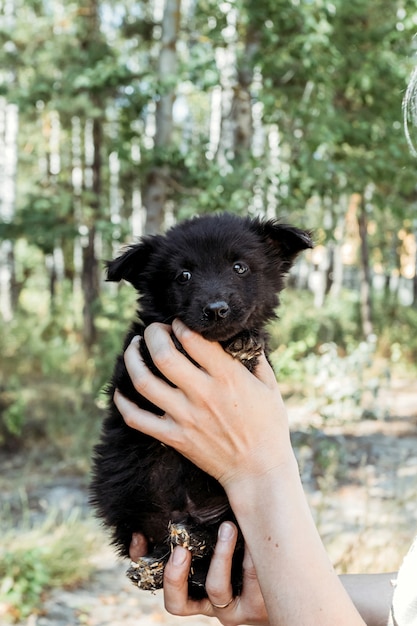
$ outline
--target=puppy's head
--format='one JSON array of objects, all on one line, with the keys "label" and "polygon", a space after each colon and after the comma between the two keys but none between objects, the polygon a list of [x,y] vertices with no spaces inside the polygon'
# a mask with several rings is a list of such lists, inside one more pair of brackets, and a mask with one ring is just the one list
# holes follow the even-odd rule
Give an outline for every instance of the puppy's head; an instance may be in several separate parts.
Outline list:
[{"label": "puppy's head", "polygon": [[310,234],[295,227],[272,220],[265,221],[224,214],[199,217],[176,225],[164,235],[144,237],[139,243],[131,246],[118,258],[108,263],[108,280],[117,281],[124,279],[128,281],[138,290],[140,297],[140,317],[146,325],[154,321],[169,323],[176,317],[209,340],[224,341],[244,330],[260,329],[273,317],[278,301],[278,294],[284,286],[284,279],[298,253],[302,250],[313,246]]}]

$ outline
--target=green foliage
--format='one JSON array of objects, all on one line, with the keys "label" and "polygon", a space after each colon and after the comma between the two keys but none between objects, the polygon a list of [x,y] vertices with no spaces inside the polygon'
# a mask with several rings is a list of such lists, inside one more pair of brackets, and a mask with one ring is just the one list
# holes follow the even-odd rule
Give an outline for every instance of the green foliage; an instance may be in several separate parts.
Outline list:
[{"label": "green foliage", "polygon": [[[242,214],[274,209],[310,228],[319,227],[325,243],[333,238],[338,219],[346,213],[346,197],[352,193],[373,193],[365,209],[377,228],[378,245],[371,247],[371,262],[378,255],[387,259],[391,233],[384,228],[388,220],[397,232],[416,209],[411,206],[415,185],[415,168],[409,154],[402,127],[401,99],[410,69],[415,22],[415,2],[361,1],[297,2],[263,0],[256,3],[200,0],[183,11],[176,43],[179,71],[162,86],[158,69],[162,29],[148,3],[136,3],[126,0],[108,5],[98,2],[59,3],[54,11],[47,4],[16,1],[14,19],[5,19],[1,30],[0,75],[8,102],[19,103],[19,128],[16,216],[0,227],[0,239],[23,238],[49,255],[57,248],[80,242],[80,233],[93,226],[106,245],[129,238],[134,200],[145,187],[152,168],[162,168],[167,178],[167,198],[174,216],[179,218],[223,209]],[[253,114],[257,106],[258,148],[238,157],[239,145],[223,148],[223,132],[234,112],[222,105],[219,144],[213,147],[211,98],[214,88],[236,93],[249,89]],[[171,140],[157,149],[152,138],[154,108],[167,90],[184,111],[174,120]],[[94,119],[101,140],[96,139],[95,188],[91,187],[92,150],[88,129]],[[49,160],[55,149],[61,161],[54,171]],[[59,125],[59,138],[52,139],[52,116]],[[109,165],[110,157],[117,157],[117,177]],[[276,145],[269,144],[271,128],[276,128]],[[319,209],[313,212],[309,208],[313,197]],[[109,199],[117,197],[117,211]],[[78,175],[80,188],[73,181]]]},{"label": "green foliage", "polygon": [[50,582],[50,575],[42,559],[42,550],[33,548],[27,551],[9,552],[2,554],[2,577],[3,581],[0,590],[0,599],[5,603],[17,611],[18,617],[26,618],[40,602],[41,595]]},{"label": "green foliage", "polygon": [[[6,433],[23,429],[27,413],[27,399],[16,391],[21,381],[49,378],[56,384],[67,382],[96,400],[109,375],[133,309],[133,293],[121,287],[116,301],[113,292],[103,291],[101,300],[81,302],[80,285],[85,289],[87,269],[96,266],[92,257],[85,261],[89,233],[95,230],[98,256],[111,257],[114,247],[131,238],[133,212],[138,217],[138,197],[154,167],[166,173],[168,202],[175,220],[220,209],[243,214],[276,210],[290,220],[318,231],[322,244],[335,240],[336,227],[346,214],[351,192],[366,193],[366,209],[373,231],[368,233],[371,263],[380,263],[388,273],[398,269],[399,257],[394,244],[400,229],[413,229],[415,172],[404,137],[401,120],[401,99],[410,68],[416,9],[414,1],[295,2],[262,0],[258,3],[198,0],[181,15],[177,42],[178,72],[162,85],[158,71],[161,49],[161,27],[148,3],[59,2],[53,12],[48,3],[15,1],[15,16],[6,16],[0,31],[0,79],[7,102],[19,105],[18,159],[15,214],[0,224],[0,239],[13,241],[17,292],[14,319],[4,325],[0,346],[9,363],[4,386],[3,427]],[[285,294],[280,322],[272,326],[272,358],[281,376],[304,376],[307,358],[323,359],[321,346],[337,344],[339,357],[353,353],[360,334],[357,294],[345,291],[340,298],[327,297],[324,309],[316,310],[308,293]],[[413,310],[376,304],[375,327],[383,355],[416,359],[417,345],[412,329],[416,322]],[[258,148],[242,155],[223,134],[235,112],[223,103],[214,112],[211,97],[217,92],[248,93],[256,116]],[[184,110],[174,121],[171,140],[161,148],[154,147],[155,108],[167,90]],[[98,340],[88,353],[84,350],[82,308],[95,314]],[[50,259],[57,250],[63,250],[63,266],[54,286]],[[214,113],[221,113],[217,140],[213,141],[211,124]],[[17,387],[9,379],[9,371],[15,373]],[[287,296],[291,315],[284,314]],[[52,156],[59,157],[59,165],[52,166]]]},{"label": "green foliage", "polygon": [[[70,371],[76,371],[77,362],[82,359],[80,339],[76,326],[66,327],[65,323],[70,314],[67,314],[62,321],[58,313],[40,320],[38,316],[22,313],[15,316],[11,322],[3,324],[4,332],[0,341],[0,346],[8,364],[7,370],[2,364],[1,370],[4,376],[8,379],[8,373],[13,372],[14,376],[31,376],[33,380],[54,375],[57,381],[66,379]],[[84,375],[80,372],[80,381]]]},{"label": "green foliage", "polygon": [[21,395],[20,390],[10,387],[6,390],[3,389],[0,393],[0,445],[7,441],[11,437],[16,437],[17,438],[21,436],[27,407],[25,398]]},{"label": "green foliage", "polygon": [[36,430],[39,435],[55,441],[57,446],[66,457],[87,458],[102,414],[104,400],[102,392],[112,373],[116,355],[121,351],[128,326],[135,317],[136,303],[136,294],[130,286],[114,287],[103,294],[101,305],[97,311],[97,320],[99,339],[91,354],[86,354],[81,337],[81,304],[74,299],[72,292],[62,292],[56,298],[52,312],[45,310],[46,303],[37,293],[36,276],[32,276],[32,285],[28,283],[21,299],[23,305],[10,322],[3,324],[3,331],[0,336],[0,351],[4,357],[0,364],[0,445],[6,443],[15,445],[19,441],[24,444],[27,434]]},{"label": "green foliage", "polygon": [[[323,307],[315,308],[312,293],[287,288],[281,297],[282,303],[278,310],[279,318],[269,326],[271,352],[271,359],[280,377],[301,377],[307,373],[309,359],[321,359],[323,364],[315,366],[317,370],[325,369],[330,379],[332,358],[327,365],[323,360],[327,349],[336,350],[335,356],[342,363],[352,360],[349,366],[353,372],[357,365],[355,359],[365,358],[362,348],[365,344],[360,340],[360,320],[358,294],[345,289],[339,297],[328,296]],[[409,367],[413,367],[417,361],[417,340],[415,330],[417,326],[417,311],[414,307],[399,305],[394,295],[389,301],[386,294],[375,298],[374,314],[375,324],[375,357],[386,359],[391,367],[400,362],[407,363]]]},{"label": "green foliage", "polygon": [[0,544],[0,602],[6,610],[6,614],[12,621],[25,619],[31,614],[40,610],[43,594],[54,587],[63,587],[77,584],[88,579],[92,570],[89,558],[95,546],[94,532],[89,523],[80,521],[75,518],[63,522],[58,520],[53,514],[40,526],[31,530],[10,531],[3,534]]},{"label": "green foliage", "polygon": [[350,348],[347,354],[341,356],[336,345],[331,343],[322,345],[317,355],[309,355],[304,362],[307,377],[311,384],[312,391],[310,404],[312,411],[319,414],[322,420],[334,423],[347,423],[364,417],[376,419],[386,417],[384,407],[378,404],[378,397],[380,389],[386,385],[390,377],[389,366],[385,363],[379,367],[375,367],[375,345],[371,342],[362,342],[358,345]]},{"label": "green foliage", "polygon": [[359,336],[359,320],[357,295],[347,291],[343,293],[343,297],[328,297],[324,307],[318,308],[314,306],[312,294],[306,291],[292,290],[288,288],[281,298],[282,302],[278,311],[279,319],[271,324],[269,330],[271,341],[271,358],[278,369],[280,375],[288,375],[298,369],[297,362],[319,349],[321,345],[333,342],[339,346],[340,350],[346,351],[347,347],[356,341],[355,338]]},{"label": "green foliage", "polygon": [[46,254],[51,254],[58,242],[67,238],[74,239],[78,231],[77,227],[74,222],[72,207],[72,198],[64,188],[55,189],[51,187],[45,192],[38,191],[38,195],[27,195],[27,204],[23,207],[14,221],[10,223],[4,222],[0,224],[0,240],[22,239],[36,246]]},{"label": "green foliage", "polygon": [[[211,115],[207,90],[222,83],[222,75],[214,59],[217,50],[230,48],[226,35],[230,13],[235,13],[237,77],[257,73],[263,78],[253,91],[254,102],[261,103],[265,132],[271,123],[278,123],[281,147],[278,195],[288,211],[299,211],[313,194],[336,198],[347,190],[362,192],[369,182],[376,184],[375,199],[381,202],[391,192],[393,203],[405,211],[404,195],[412,193],[414,177],[401,125],[401,95],[409,73],[410,41],[414,28],[414,3],[410,0],[400,5],[382,0],[370,4],[361,0],[348,4],[341,2],[259,2],[217,3],[205,0],[197,2],[190,14],[184,15],[178,43],[179,71],[173,80],[182,94],[183,88],[194,121],[190,140],[184,138],[184,123],[177,125],[172,142],[164,148],[165,161],[173,175],[176,212],[207,211],[226,207],[231,211],[246,212],[256,187],[265,186],[265,175],[277,176],[277,164],[268,162],[268,151],[238,163],[232,159],[227,170],[206,156],[207,116]],[[114,15],[108,8],[100,15],[100,4],[64,6],[57,24],[46,7],[17,2],[18,20],[2,34],[7,45],[2,59],[19,80],[6,82],[9,100],[18,102],[22,114],[32,121],[39,103],[61,114],[62,132],[70,138],[71,120],[77,115],[82,120],[98,117],[102,121],[104,132],[103,156],[112,150],[119,154],[126,182],[145,177],[148,169],[161,163],[161,154],[151,149],[144,133],[149,104],[158,100],[161,92],[156,80],[159,27],[147,6],[136,7],[126,0],[118,4]],[[49,207],[34,211],[44,223],[45,234],[51,229],[47,212],[57,216],[57,230],[61,223],[57,207],[49,197]],[[37,196],[31,188],[22,200],[20,225],[27,222],[26,237],[30,228],[29,214],[25,209]],[[129,144],[133,137],[138,139],[142,156],[140,168],[130,159]],[[103,185],[102,206],[106,206],[107,185]],[[55,203],[67,206],[67,198],[63,203],[54,190]],[[256,49],[252,57],[245,54],[249,44]],[[66,236],[75,237],[76,226],[74,231],[67,230]],[[38,195],[52,195],[46,189]],[[127,204],[129,189],[124,189]]]},{"label": "green foliage", "polygon": [[375,300],[375,330],[378,337],[378,344],[381,354],[397,363],[401,362],[409,367],[414,367],[417,362],[417,335],[415,331],[417,327],[417,308],[408,306],[399,306],[395,300],[388,301],[384,298]]},{"label": "green foliage", "polygon": [[271,325],[271,345],[273,349],[269,357],[280,381],[288,381],[290,385],[300,390],[312,414],[332,423],[342,423],[361,418],[381,419],[385,417],[386,409],[380,399],[381,390],[389,389],[390,381],[395,372],[400,375],[414,373],[417,354],[415,334],[417,319],[417,310],[394,303],[391,308],[386,301],[380,301],[376,313],[376,335],[367,342],[360,341],[358,303],[356,297],[347,291],[338,299],[329,297],[323,307],[318,309],[313,306],[311,294],[296,292],[286,289],[280,311],[280,319]]}]

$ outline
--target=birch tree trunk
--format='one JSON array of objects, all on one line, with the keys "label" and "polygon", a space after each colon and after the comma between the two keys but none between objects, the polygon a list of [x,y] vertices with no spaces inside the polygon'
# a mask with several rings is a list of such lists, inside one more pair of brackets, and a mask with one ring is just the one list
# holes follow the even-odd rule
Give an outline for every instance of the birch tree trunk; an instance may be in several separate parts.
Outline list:
[{"label": "birch tree trunk", "polygon": [[[51,189],[56,183],[57,176],[60,174],[61,166],[60,146],[61,126],[58,112],[48,110],[43,102],[39,102],[37,107],[39,112],[39,124],[42,134],[44,149],[40,155],[38,161],[39,167],[46,185]],[[59,256],[63,258],[60,239],[56,237],[50,249],[45,252],[45,268],[48,275],[49,283],[49,298],[50,312],[54,311],[59,272],[57,267],[56,260]]]},{"label": "birch tree trunk", "polygon": [[[223,172],[226,173],[231,171],[232,167],[230,163],[235,158],[235,141],[238,135],[239,131],[236,125],[239,115],[239,99],[241,90],[238,86],[237,69],[237,32],[238,10],[235,6],[230,5],[227,14],[227,26],[223,31],[223,35],[225,42],[225,46],[217,49],[216,54],[216,60],[220,76],[221,98],[221,115],[219,139],[217,149],[216,158]],[[242,95],[242,103],[244,103],[244,95]]]},{"label": "birch tree trunk", "polygon": [[[8,103],[5,98],[0,98],[0,187],[1,191],[0,198],[0,221],[11,222],[15,212],[17,162],[18,107]],[[1,241],[0,246],[0,314],[5,321],[10,321],[19,296],[19,288],[15,277],[14,248],[12,241]]]}]

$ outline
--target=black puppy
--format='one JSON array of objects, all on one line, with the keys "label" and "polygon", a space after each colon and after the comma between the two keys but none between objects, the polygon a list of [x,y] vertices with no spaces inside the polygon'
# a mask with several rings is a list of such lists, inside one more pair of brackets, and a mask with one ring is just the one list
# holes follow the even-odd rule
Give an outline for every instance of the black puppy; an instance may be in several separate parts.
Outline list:
[{"label": "black puppy", "polygon": [[[252,371],[265,344],[265,326],[274,316],[286,275],[299,251],[313,246],[310,233],[274,220],[265,221],[224,214],[199,217],[176,225],[164,235],[148,236],[129,248],[118,258],[108,263],[108,281],[128,280],[139,292],[139,317],[125,339],[125,349],[135,335],[142,335],[146,326],[153,322],[170,323],[176,317],[209,340],[220,342],[227,351],[240,360]],[[204,584],[219,525],[224,520],[235,520],[224,491],[220,484],[172,449],[126,425],[111,399],[116,388],[139,405],[160,414],[160,410],[137,393],[130,381],[121,354],[117,361],[109,391],[110,409],[103,427],[101,441],[95,448],[90,500],[113,534],[113,541],[122,555],[128,556],[132,533],[139,532],[147,538],[149,555],[130,567],[128,575],[142,589],[162,588],[163,570],[173,544],[179,543],[193,551],[193,565],[189,583],[190,596],[196,598],[205,596]],[[243,540],[235,551],[233,578],[234,593],[239,593],[242,581]],[[142,347],[143,357],[150,368],[157,373],[146,350]]]}]

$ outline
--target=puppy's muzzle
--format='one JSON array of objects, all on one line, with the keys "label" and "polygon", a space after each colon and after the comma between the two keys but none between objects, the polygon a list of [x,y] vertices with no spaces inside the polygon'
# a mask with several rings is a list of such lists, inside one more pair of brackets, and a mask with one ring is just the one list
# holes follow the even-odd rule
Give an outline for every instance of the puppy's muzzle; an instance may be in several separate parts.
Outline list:
[{"label": "puppy's muzzle", "polygon": [[225,319],[229,316],[231,311],[229,305],[224,301],[218,301],[207,304],[203,310],[204,315],[208,320],[213,321],[221,320]]}]

